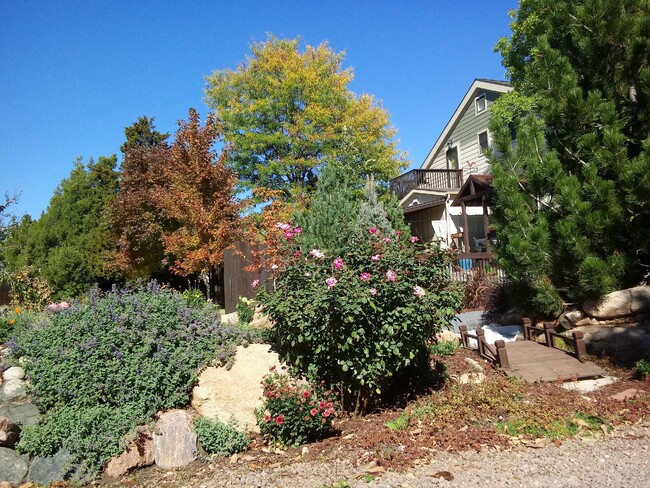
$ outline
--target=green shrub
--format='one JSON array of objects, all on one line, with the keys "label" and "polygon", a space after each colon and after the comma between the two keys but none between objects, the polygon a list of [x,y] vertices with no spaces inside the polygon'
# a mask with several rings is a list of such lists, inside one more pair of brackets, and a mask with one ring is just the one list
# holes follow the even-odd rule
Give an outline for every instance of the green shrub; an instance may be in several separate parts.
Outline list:
[{"label": "green shrub", "polygon": [[238,317],[239,322],[245,325],[249,324],[252,320],[254,315],[255,309],[255,301],[244,297],[239,297],[236,306],[236,310]]},{"label": "green shrub", "polygon": [[31,323],[38,319],[41,313],[33,310],[29,307],[11,307],[0,312],[0,343],[4,342],[17,331],[21,330]]},{"label": "green shrub", "polygon": [[635,364],[635,369],[638,377],[642,379],[650,378],[650,360],[646,359],[639,359]]},{"label": "green shrub", "polygon": [[453,355],[454,353],[459,347],[457,342],[445,341],[440,341],[430,346],[430,352],[437,356],[447,357]]},{"label": "green shrub", "polygon": [[360,413],[364,412],[371,401],[377,399],[391,386],[394,379],[426,348],[426,344],[456,313],[461,299],[459,290],[451,285],[449,273],[450,255],[439,249],[421,256],[413,242],[398,233],[385,234],[373,227],[349,236],[346,246],[338,255],[331,255],[316,249],[301,248],[300,232],[289,226],[281,264],[277,271],[274,290],[262,290],[257,297],[275,325],[270,332],[283,357],[299,374],[341,389],[344,408]]},{"label": "green shrub", "polygon": [[25,307],[29,306],[40,308],[50,302],[53,294],[53,292],[48,282],[41,275],[40,271],[31,266],[24,266],[14,271],[4,271],[0,277],[0,281],[9,285],[12,305]]},{"label": "green shrub", "polygon": [[204,450],[210,454],[215,454],[221,456],[228,456],[246,450],[251,441],[245,434],[238,431],[234,423],[224,423],[217,419],[210,419],[199,417],[194,424],[194,429],[197,435],[199,441]]},{"label": "green shrub", "polygon": [[130,427],[147,421],[158,410],[185,406],[199,368],[215,358],[225,363],[234,353],[235,332],[232,328],[220,325],[218,313],[212,306],[188,307],[181,295],[151,283],[146,286],[104,293],[92,289],[84,303],[45,317],[39,322],[32,324],[10,341],[13,356],[23,356],[27,374],[34,392],[34,402],[47,415],[35,426],[30,428],[18,445],[22,451],[40,455],[49,455],[58,447],[65,446],[77,460],[83,460],[90,471],[97,471],[119,448],[120,440]]},{"label": "green shrub", "polygon": [[334,404],[336,398],[332,391],[326,391],[321,387],[300,387],[292,383],[288,376],[273,371],[263,378],[263,405],[255,412],[262,435],[269,441],[284,446],[295,446],[321,438],[331,430],[331,424],[336,415]]}]

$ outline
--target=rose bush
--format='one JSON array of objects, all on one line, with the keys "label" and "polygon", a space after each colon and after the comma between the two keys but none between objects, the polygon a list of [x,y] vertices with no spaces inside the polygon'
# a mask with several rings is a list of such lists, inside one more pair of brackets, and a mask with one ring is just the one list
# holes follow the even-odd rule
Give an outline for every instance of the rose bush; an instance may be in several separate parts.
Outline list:
[{"label": "rose bush", "polygon": [[322,381],[341,392],[343,405],[348,410],[363,413],[372,400],[379,398],[393,383],[397,375],[402,372],[426,350],[426,344],[456,313],[461,301],[461,291],[450,282],[450,255],[437,248],[425,256],[419,252],[417,240],[401,232],[391,232],[370,227],[351,233],[345,246],[331,255],[325,249],[311,249],[303,247],[302,233],[296,233],[292,224],[280,223],[287,235],[280,251],[279,265],[271,270],[275,288],[261,290],[258,299],[274,323],[271,336],[285,360],[294,368],[294,372],[316,381]]}]

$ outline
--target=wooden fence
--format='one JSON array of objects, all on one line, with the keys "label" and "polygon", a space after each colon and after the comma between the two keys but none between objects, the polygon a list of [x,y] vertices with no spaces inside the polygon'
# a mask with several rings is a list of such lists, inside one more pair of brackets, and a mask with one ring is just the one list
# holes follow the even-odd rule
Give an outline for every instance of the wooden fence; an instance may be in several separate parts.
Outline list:
[{"label": "wooden fence", "polygon": [[505,278],[505,272],[499,267],[494,253],[479,252],[473,253],[459,253],[454,259],[454,263],[451,270],[451,276],[454,281],[463,282],[467,281],[474,272],[491,273],[497,274],[501,279]]},{"label": "wooden fence", "polygon": [[253,247],[247,242],[240,241],[235,244],[224,252],[224,293],[225,309],[226,313],[231,313],[235,311],[237,302],[239,297],[253,298],[258,291],[250,285],[256,279],[260,281],[260,286],[265,286],[266,281],[268,276],[266,270],[260,273],[248,271],[245,269],[253,263]]}]

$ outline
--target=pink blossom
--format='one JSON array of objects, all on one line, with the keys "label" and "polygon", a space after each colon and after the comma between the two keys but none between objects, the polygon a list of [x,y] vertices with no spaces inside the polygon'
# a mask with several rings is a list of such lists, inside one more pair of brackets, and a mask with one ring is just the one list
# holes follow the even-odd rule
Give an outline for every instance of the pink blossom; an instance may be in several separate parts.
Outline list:
[{"label": "pink blossom", "polygon": [[324,409],[326,407],[326,403],[322,401],[320,402],[319,403],[319,407],[320,409]]},{"label": "pink blossom", "polygon": [[316,416],[318,412],[317,411],[315,408],[312,408],[310,411],[311,416]]},{"label": "pink blossom", "polygon": [[419,238],[416,236],[412,236],[410,239],[411,244],[412,243],[415,243],[419,241]]},{"label": "pink blossom", "polygon": [[292,239],[294,237],[294,233],[290,231],[285,231],[284,233],[284,237],[287,239]]},{"label": "pink blossom", "polygon": [[316,258],[321,259],[325,257],[324,253],[323,253],[317,249],[313,249],[310,251],[310,255]]},{"label": "pink blossom", "polygon": [[386,278],[390,281],[395,281],[397,276],[395,272],[391,270],[388,270],[386,273]]},{"label": "pink blossom", "polygon": [[322,417],[328,417],[332,414],[331,413],[330,409],[328,409],[324,411],[322,415],[324,416]]},{"label": "pink blossom", "polygon": [[305,398],[309,398],[311,396],[309,391],[305,390],[304,392],[303,390],[302,396]]},{"label": "pink blossom", "polygon": [[251,287],[253,288],[257,288],[259,286],[260,282],[260,280],[258,279],[256,279],[251,282]]},{"label": "pink blossom", "polygon": [[371,227],[369,230],[370,234],[376,234],[378,231],[379,230],[375,227]]},{"label": "pink blossom", "polygon": [[369,291],[370,295],[374,296],[377,295],[378,292],[377,291],[375,288],[371,288]]},{"label": "pink blossom", "polygon": [[302,252],[301,254],[301,251],[298,250],[293,252],[294,256],[298,257],[301,256]]},{"label": "pink blossom", "polygon": [[363,272],[360,276],[360,280],[363,281],[367,281],[371,279],[371,274],[367,272]]},{"label": "pink blossom", "polygon": [[284,418],[282,414],[280,414],[274,418],[274,421],[277,423],[275,424],[282,425],[284,422]]},{"label": "pink blossom", "polygon": [[396,230],[395,233],[398,237],[402,235],[402,231],[400,230]]},{"label": "pink blossom", "polygon": [[302,228],[300,227],[295,227],[293,230],[294,234],[300,234],[302,232]]},{"label": "pink blossom", "polygon": [[344,264],[343,260],[339,257],[338,257],[333,260],[333,264],[335,269],[339,269],[343,268]]},{"label": "pink blossom", "polygon": [[381,260],[381,255],[379,254],[375,254],[377,255],[373,255],[371,258],[372,261],[377,261]]},{"label": "pink blossom", "polygon": [[413,289],[414,289],[414,293],[418,298],[422,298],[425,294],[425,290],[421,287],[416,285]]},{"label": "pink blossom", "polygon": [[331,277],[325,280],[325,281],[328,287],[328,289],[330,289],[335,286],[338,282],[338,281],[335,277]]},{"label": "pink blossom", "polygon": [[391,238],[387,237],[386,237],[382,240],[386,243],[390,243],[391,242]]},{"label": "pink blossom", "polygon": [[265,414],[264,417],[264,421],[266,422],[270,422],[271,418],[271,415],[269,414]]}]

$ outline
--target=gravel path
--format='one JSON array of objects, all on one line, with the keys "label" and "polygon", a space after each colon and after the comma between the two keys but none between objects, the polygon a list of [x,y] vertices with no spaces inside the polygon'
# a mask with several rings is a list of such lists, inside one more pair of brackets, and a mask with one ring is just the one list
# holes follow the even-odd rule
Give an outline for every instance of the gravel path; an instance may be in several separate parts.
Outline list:
[{"label": "gravel path", "polygon": [[[227,487],[368,487],[390,487],[411,488],[437,486],[462,487],[480,486],[503,487],[629,487],[639,488],[650,487],[650,422],[641,425],[617,429],[609,437],[596,440],[573,440],[564,442],[560,447],[550,446],[539,449],[521,447],[507,452],[485,451],[478,453],[473,451],[457,453],[438,452],[431,463],[404,473],[387,472],[367,483],[363,469],[342,461],[333,463],[297,462],[291,465],[262,471],[252,471],[242,466],[215,474],[210,481],[175,485],[180,486],[202,488]],[[442,471],[453,474],[453,480],[449,481],[433,476]]]}]

